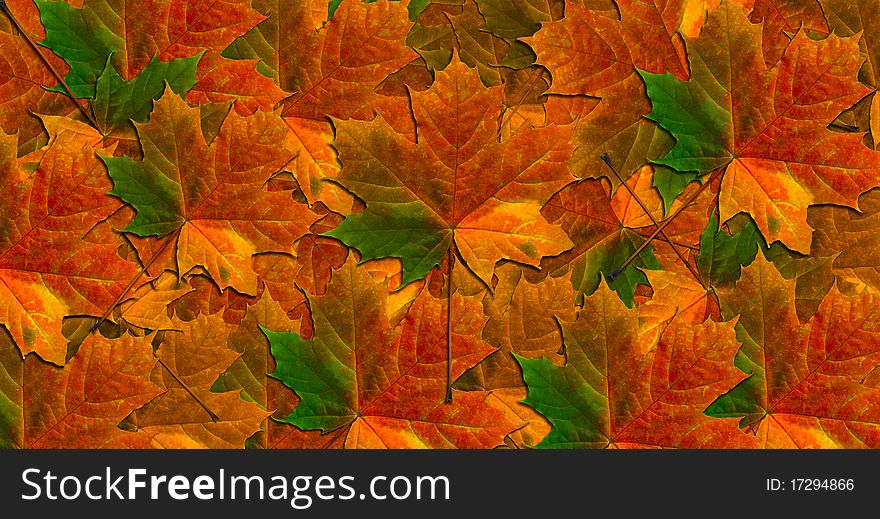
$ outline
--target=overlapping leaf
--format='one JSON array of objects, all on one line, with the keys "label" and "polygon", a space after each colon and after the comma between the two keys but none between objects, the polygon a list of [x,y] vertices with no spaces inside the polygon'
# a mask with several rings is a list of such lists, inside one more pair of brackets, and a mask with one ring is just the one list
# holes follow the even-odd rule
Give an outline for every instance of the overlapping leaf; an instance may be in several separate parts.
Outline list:
[{"label": "overlapping leaf", "polygon": [[[579,177],[596,178],[608,175],[599,157],[606,152],[616,161],[624,177],[637,170],[650,159],[659,158],[672,144],[668,136],[643,116],[650,112],[650,106],[645,102],[644,87],[636,73],[636,67],[658,73],[668,72],[682,80],[687,80],[689,67],[678,30],[684,19],[686,3],[680,0],[649,1],[639,0],[617,1],[619,20],[609,17],[607,12],[593,10],[594,5],[583,6],[573,2],[566,3],[565,17],[561,20],[544,24],[542,30],[525,40],[537,53],[539,63],[548,68],[553,78],[551,93],[570,95],[587,95],[599,97],[603,100],[578,126],[575,139],[579,146],[571,162],[572,171]],[[617,185],[617,179],[612,177],[612,184]]]},{"label": "overlapping leaf", "polygon": [[702,410],[743,378],[730,363],[738,348],[731,323],[720,324],[709,321],[701,325],[689,326],[674,322],[667,327],[656,345],[642,341],[637,309],[628,309],[604,283],[595,294],[585,299],[584,308],[573,322],[561,321],[565,344],[565,365],[560,367],[545,359],[529,359],[518,357],[528,389],[528,396],[524,401],[548,418],[554,429],[537,446],[543,448],[623,448],[735,446],[739,436],[725,421],[707,417]]},{"label": "overlapping leaf", "polygon": [[699,38],[687,40],[692,77],[686,82],[672,76],[643,73],[654,110],[648,115],[673,134],[677,144],[659,163],[684,171],[708,172],[724,167],[719,205],[722,222],[742,211],[749,213],[766,239],[771,242],[778,240],[795,251],[806,252],[809,247],[809,227],[806,221],[807,206],[818,203],[853,204],[860,193],[877,184],[880,177],[880,155],[863,147],[858,136],[830,131],[826,128],[840,113],[867,94],[867,89],[856,80],[861,61],[855,38],[841,38],[834,34],[822,39],[811,39],[804,30],[797,33],[777,64],[768,69],[759,50],[760,26],[750,24],[745,9],[735,0],[728,0],[712,13]]},{"label": "overlapping leaf", "polygon": [[23,360],[10,341],[0,337],[0,356],[3,372],[2,428],[0,432],[0,445],[6,448],[147,448],[151,446],[152,434],[125,431],[116,426],[126,415],[161,393],[162,389],[149,379],[150,370],[157,363],[148,340],[127,335],[112,341],[97,334],[87,340],[72,360],[62,368],[43,362],[32,354]]},{"label": "overlapping leaf", "polygon": [[112,149],[100,150],[100,135],[77,122],[80,131],[61,130],[40,156],[34,172],[25,171],[17,157],[17,137],[0,133],[1,186],[6,198],[0,216],[0,321],[10,333],[23,355],[33,351],[44,359],[59,365],[65,362],[68,342],[61,332],[62,320],[69,315],[102,315],[123,292],[126,285],[138,272],[137,267],[117,254],[117,238],[99,225],[120,207],[119,201],[107,195],[112,183],[95,152],[112,153]]},{"label": "overlapping leaf", "polygon": [[418,56],[405,45],[404,37],[410,26],[404,2],[343,2],[326,25],[327,2],[320,0],[284,0],[272,2],[257,0],[253,5],[268,18],[223,51],[224,56],[239,59],[260,60],[260,70],[292,96],[285,99],[283,114],[296,140],[297,160],[291,168],[310,203],[322,200],[332,209],[347,213],[351,208],[351,197],[324,180],[334,178],[338,168],[329,145],[333,137],[326,117],[371,119],[378,110],[399,127],[412,124],[405,99],[382,96],[375,90],[391,74],[403,68]]},{"label": "overlapping leaf", "polygon": [[756,434],[762,446],[780,448],[876,447],[880,438],[878,434],[878,388],[863,383],[880,361],[880,298],[875,291],[867,288],[852,296],[845,296],[833,287],[808,325],[804,326],[798,320],[794,305],[795,281],[784,279],[769,262],[759,257],[743,274],[735,289],[719,292],[723,317],[732,318],[738,315],[737,336],[743,345],[736,358],[736,365],[750,376],[707,408],[706,415],[725,417],[741,417],[741,425]]},{"label": "overlapping leaf", "polygon": [[294,156],[293,145],[288,129],[276,115],[259,112],[249,117],[241,117],[234,111],[228,115],[215,139],[209,145],[202,135],[198,110],[191,108],[177,96],[167,93],[155,104],[149,123],[137,126],[145,160],[135,161],[128,157],[103,157],[113,180],[113,194],[135,207],[137,215],[125,230],[139,236],[158,236],[175,241],[177,271],[184,274],[197,266],[203,267],[221,288],[232,287],[245,294],[256,294],[257,276],[250,262],[254,253],[271,251],[290,252],[296,239],[303,235],[316,217],[307,207],[292,200],[288,191],[267,191],[263,185]]},{"label": "overlapping leaf", "polygon": [[[99,76],[117,74],[122,80],[131,81],[145,72],[148,78],[162,73],[163,63],[207,53],[198,70],[198,83],[191,99],[198,102],[237,99],[243,113],[250,113],[258,107],[267,110],[285,95],[256,70],[257,61],[236,61],[223,58],[218,54],[237,37],[245,33],[262,20],[259,13],[251,9],[247,0],[226,0],[210,3],[197,0],[164,0],[149,3],[126,0],[85,0],[78,9],[63,2],[37,0],[47,37],[42,43],[67,61],[71,69],[64,78],[76,97],[94,97]],[[152,94],[155,99],[163,91],[160,79],[158,91],[154,88]]]},{"label": "overlapping leaf", "polygon": [[343,167],[338,180],[367,203],[365,212],[347,217],[341,225],[328,234],[359,250],[365,258],[397,257],[403,261],[404,284],[423,277],[435,266],[440,264],[453,243],[468,267],[488,284],[495,262],[505,258],[536,265],[542,256],[558,254],[570,246],[561,228],[550,224],[540,214],[541,205],[572,177],[565,166],[571,154],[570,127],[553,125],[537,129],[524,124],[500,143],[497,114],[501,104],[501,88],[483,88],[475,71],[455,62],[438,75],[430,90],[412,94],[415,118],[421,132],[417,143],[395,132],[381,116],[369,122],[338,121],[335,142]]},{"label": "overlapping leaf", "polygon": [[868,0],[219,0],[76,0],[7,0],[0,22],[0,182],[6,195],[0,213],[0,446],[6,448],[548,448],[826,448],[879,446],[877,226],[879,176],[876,5]]},{"label": "overlapping leaf", "polygon": [[217,378],[241,355],[228,347],[229,329],[220,316],[215,315],[201,316],[189,322],[176,324],[177,330],[166,332],[157,349],[156,356],[160,362],[154,370],[153,377],[166,391],[132,414],[126,421],[126,426],[142,434],[149,434],[157,444],[167,448],[242,448],[246,440],[260,429],[260,424],[269,415],[258,404],[241,399],[240,390],[217,392],[209,391]]},{"label": "overlapping leaf", "polygon": [[0,32],[0,46],[2,58],[0,65],[0,125],[4,132],[9,134],[18,133],[19,155],[34,151],[46,143],[45,131],[39,119],[33,114],[47,114],[66,115],[76,110],[64,96],[47,90],[55,85],[56,81],[41,59],[32,52],[27,42],[10,28],[10,32]]},{"label": "overlapping leaf", "polygon": [[[350,259],[334,277],[324,295],[310,298],[316,337],[306,342],[294,332],[266,331],[277,366],[272,375],[296,392],[301,401],[283,421],[307,430],[315,429],[332,434],[348,448],[494,447],[503,443],[503,437],[520,426],[519,418],[488,392],[455,392],[451,403],[444,403],[446,370],[445,303],[423,291],[400,323],[394,328],[385,312],[387,287],[374,281]],[[484,320],[472,301],[453,294],[452,377],[456,377],[491,352],[492,348],[477,337]]]}]

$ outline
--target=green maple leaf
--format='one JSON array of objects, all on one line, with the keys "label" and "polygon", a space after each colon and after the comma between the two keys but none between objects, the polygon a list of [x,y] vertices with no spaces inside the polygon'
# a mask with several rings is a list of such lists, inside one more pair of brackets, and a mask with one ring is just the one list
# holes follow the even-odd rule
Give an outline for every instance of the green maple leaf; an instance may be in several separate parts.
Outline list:
[{"label": "green maple leaf", "polygon": [[719,229],[719,218],[714,212],[701,236],[700,245],[700,251],[696,256],[696,264],[705,285],[710,286],[732,285],[739,279],[742,267],[747,266],[754,260],[759,248],[766,249],[766,245],[755,224],[750,220],[740,229],[731,235]]},{"label": "green maple leaf", "polygon": [[[126,41],[101,22],[102,16],[110,16],[104,11],[112,8],[107,3],[91,2],[81,9],[76,9],[64,2],[36,0],[46,32],[46,38],[41,43],[64,59],[71,68],[64,79],[75,97],[94,99],[93,108],[101,131],[106,134],[128,125],[130,120],[146,123],[152,106],[152,102],[161,96],[167,83],[171,90],[182,97],[196,84],[196,69],[203,53],[187,58],[163,62],[154,55],[148,65],[129,81],[124,80],[111,62],[115,53],[125,53]],[[54,91],[65,92],[59,84]]]},{"label": "green maple leaf", "polygon": [[[47,36],[41,43],[67,62],[71,69],[64,79],[76,98],[94,98],[98,79],[104,70],[108,59],[114,51],[124,49],[125,41],[101,22],[102,12],[98,9],[75,9],[65,2],[59,2],[47,0],[35,0]],[[59,85],[54,90],[61,92],[65,90]]]},{"label": "green maple leaf", "polygon": [[129,120],[145,123],[149,118],[153,101],[159,99],[165,90],[165,85],[182,98],[196,83],[196,69],[203,52],[190,58],[178,59],[168,62],[160,61],[155,55],[143,71],[130,81],[125,81],[118,73],[110,62],[109,56],[104,70],[97,80],[95,100],[92,105],[101,130],[104,134],[128,124]]}]

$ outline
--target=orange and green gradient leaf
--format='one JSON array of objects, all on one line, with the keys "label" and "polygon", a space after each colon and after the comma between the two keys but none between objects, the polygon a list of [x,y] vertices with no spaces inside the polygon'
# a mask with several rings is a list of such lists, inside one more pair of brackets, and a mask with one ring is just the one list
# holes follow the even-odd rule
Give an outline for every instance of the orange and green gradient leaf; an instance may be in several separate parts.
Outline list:
[{"label": "orange and green gradient leaf", "polygon": [[811,231],[806,221],[807,206],[819,203],[854,204],[858,195],[880,181],[880,154],[864,148],[858,135],[831,132],[827,127],[841,112],[869,93],[856,77],[862,62],[856,38],[841,38],[834,34],[824,38],[811,38],[804,30],[797,33],[779,61],[771,68],[766,67],[759,46],[761,26],[750,23],[745,9],[735,0],[726,0],[710,17],[698,39],[686,38],[691,71],[691,80],[642,72],[654,110],[648,115],[676,137],[676,146],[658,162],[682,172],[695,171],[704,174],[719,168],[724,168],[719,205],[722,222],[740,212],[749,213],[768,242],[780,241],[795,251],[808,252]]},{"label": "orange and green gradient leaf", "polygon": [[852,296],[843,295],[834,287],[825,298],[814,317],[805,326],[799,322],[795,307],[795,280],[784,280],[771,263],[761,257],[745,269],[735,289],[719,290],[722,314],[727,319],[737,318],[736,333],[743,346],[736,356],[736,366],[750,376],[714,402],[705,411],[708,416],[741,418],[741,426],[757,436],[761,446],[772,448],[876,448],[880,443],[880,389],[862,383],[880,362],[880,297],[877,292],[867,288]]},{"label": "orange and green gradient leaf", "polygon": [[674,321],[665,328],[657,344],[646,342],[640,333],[638,309],[627,309],[604,283],[595,294],[585,299],[584,308],[574,322],[560,321],[565,345],[565,365],[558,366],[545,359],[529,359],[517,356],[529,391],[524,403],[533,407],[551,422],[553,429],[536,447],[543,448],[681,448],[731,443],[730,436],[739,434],[728,421],[705,416],[702,411],[713,400],[743,379],[731,362],[739,346],[731,323],[706,322],[697,326]]},{"label": "orange and green gradient leaf", "polygon": [[[294,332],[277,332],[265,330],[277,368],[271,375],[296,392],[302,401],[283,421],[306,430],[316,429],[339,437],[345,448],[492,448],[502,444],[506,435],[523,425],[518,416],[488,391],[454,391],[452,403],[445,403],[446,345],[445,302],[423,290],[399,324],[393,327],[386,313],[387,284],[374,281],[351,257],[344,267],[336,272],[324,295],[310,297],[316,335],[308,342]],[[494,349],[479,338],[479,330],[485,322],[476,300],[453,294],[452,375],[455,379],[489,354]]]},{"label": "orange and green gradient leaf", "polygon": [[395,132],[381,116],[371,121],[337,121],[335,145],[343,166],[338,181],[367,203],[365,212],[348,216],[336,229],[326,233],[359,250],[364,259],[395,257],[403,261],[403,284],[422,278],[442,261],[453,242],[467,266],[488,284],[496,262],[505,258],[537,266],[543,256],[559,254],[571,246],[562,229],[547,222],[540,213],[541,206],[554,192],[573,179],[565,166],[571,156],[570,127],[552,125],[536,129],[525,123],[499,142],[498,114],[503,93],[500,87],[483,88],[477,73],[456,60],[444,72],[438,72],[433,86],[428,91],[411,93],[415,119],[420,131],[417,143]]},{"label": "orange and green gradient leaf", "polygon": [[277,115],[259,112],[244,118],[233,111],[225,119],[216,138],[208,144],[200,130],[199,109],[189,107],[180,97],[167,93],[155,104],[149,123],[136,125],[145,158],[140,162],[127,157],[102,156],[113,182],[113,195],[132,205],[138,214],[124,231],[140,236],[171,236],[175,243],[177,270],[182,274],[197,266],[203,267],[221,288],[232,287],[244,294],[256,294],[257,276],[251,264],[251,257],[258,252],[290,252],[295,242],[318,217],[304,205],[295,202],[288,191],[268,191],[264,184],[294,157],[292,140],[287,127]]}]

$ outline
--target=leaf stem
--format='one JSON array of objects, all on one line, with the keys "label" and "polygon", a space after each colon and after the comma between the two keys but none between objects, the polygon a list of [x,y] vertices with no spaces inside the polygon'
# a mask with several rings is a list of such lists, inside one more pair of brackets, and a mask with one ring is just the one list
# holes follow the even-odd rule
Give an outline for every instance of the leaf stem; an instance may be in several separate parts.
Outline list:
[{"label": "leaf stem", "polygon": [[829,128],[835,128],[843,131],[852,133],[860,131],[860,127],[855,125],[844,124],[832,122],[829,126]]},{"label": "leaf stem", "polygon": [[447,255],[448,268],[447,283],[447,342],[447,379],[445,403],[451,403],[453,398],[452,393],[452,315],[452,291],[453,287],[452,280],[454,256],[453,252],[454,236],[454,230],[452,230],[453,235]]},{"label": "leaf stem", "polygon": [[62,86],[72,101],[80,111],[96,129],[101,132],[98,124],[92,115],[79,101],[58,71],[46,57],[26,31],[24,31],[9,8],[5,0],[0,0],[0,9],[9,19],[17,31],[22,34],[30,46],[52,73],[56,79]]},{"label": "leaf stem", "polygon": [[147,272],[150,267],[167,248],[177,238],[182,228],[169,235],[161,247],[147,262],[139,272],[128,284],[124,289],[117,297],[107,310],[103,313],[99,320],[92,326],[89,333],[96,331],[110,315],[115,307],[120,304],[122,300],[142,276]]},{"label": "leaf stem", "polygon": [[187,385],[183,382],[175,372],[170,369],[158,355],[155,355],[158,361],[178,383],[188,393],[192,396],[195,401],[207,412],[213,422],[217,422],[221,420]]},{"label": "leaf stem", "polygon": [[687,207],[712,183],[722,170],[722,168],[718,168],[712,173],[707,181],[676,210],[673,214],[658,225],[656,229],[643,243],[638,249],[631,254],[623,264],[608,275],[608,279],[612,281],[618,277],[622,272],[651,242],[659,234]]},{"label": "leaf stem", "polygon": [[[602,160],[614,174],[618,180],[625,188],[643,211],[649,218],[655,227],[660,228],[660,224],[656,220],[644,203],[643,203],[634,190],[622,177],[616,169],[609,155],[605,152],[601,157]],[[660,234],[664,240],[668,243],[678,257],[700,285],[705,286],[699,275],[679,250],[675,243],[668,236],[661,228]]]}]

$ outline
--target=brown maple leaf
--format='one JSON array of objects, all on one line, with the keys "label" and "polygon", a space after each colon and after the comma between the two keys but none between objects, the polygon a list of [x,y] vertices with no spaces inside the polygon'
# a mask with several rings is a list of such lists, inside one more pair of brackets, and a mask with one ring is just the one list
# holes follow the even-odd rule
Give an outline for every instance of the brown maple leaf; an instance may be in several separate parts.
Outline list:
[{"label": "brown maple leaf", "polygon": [[301,401],[283,421],[305,430],[317,429],[340,439],[334,441],[348,448],[489,448],[502,444],[505,436],[523,424],[512,411],[489,392],[456,392],[452,402],[444,403],[446,377],[455,378],[494,350],[478,338],[479,332],[485,321],[476,299],[453,295],[451,303],[454,319],[452,323],[452,362],[447,375],[445,303],[423,290],[398,324],[394,327],[386,312],[386,283],[377,283],[351,259],[333,277],[324,295],[310,297],[315,333],[313,340],[306,341],[293,332],[282,333],[266,331],[277,366],[272,375],[296,392]]},{"label": "brown maple leaf", "polygon": [[864,384],[866,378],[880,362],[880,295],[869,287],[851,296],[842,295],[835,286],[825,298],[807,325],[800,324],[795,308],[795,280],[784,280],[771,263],[760,257],[745,270],[734,288],[718,289],[722,315],[729,319],[738,315],[737,336],[743,343],[735,365],[750,376],[707,408],[706,414],[719,417],[741,417],[741,426],[754,433],[760,446],[772,448],[837,448],[877,447],[880,442],[880,389]]},{"label": "brown maple leaf", "polygon": [[77,130],[58,129],[52,136],[48,147],[33,155],[38,162],[34,172],[23,171],[16,157],[17,137],[0,133],[0,185],[8,198],[18,200],[21,204],[4,204],[0,222],[0,320],[8,329],[23,355],[33,351],[46,360],[62,366],[65,361],[68,340],[61,333],[62,319],[69,315],[102,315],[123,292],[126,284],[139,273],[134,264],[117,255],[117,236],[94,232],[98,226],[120,208],[119,201],[107,195],[112,184],[95,152],[112,153],[112,149],[100,149],[101,136],[81,123],[72,123]]},{"label": "brown maple leaf", "polygon": [[151,435],[155,444],[168,448],[243,448],[246,440],[258,431],[262,422],[269,414],[256,403],[242,399],[241,390],[214,392],[210,391],[218,377],[232,365],[241,354],[228,347],[230,328],[218,314],[200,316],[189,322],[175,322],[175,330],[165,332],[155,354],[161,362],[153,370],[152,379],[167,390],[132,414],[126,421],[126,426]]},{"label": "brown maple leaf", "polygon": [[241,117],[234,111],[228,115],[215,139],[207,144],[200,130],[199,110],[190,107],[176,95],[166,93],[155,105],[149,123],[136,125],[144,152],[143,161],[135,161],[128,157],[103,157],[114,183],[112,194],[130,203],[138,214],[124,231],[141,236],[157,236],[174,241],[175,272],[184,275],[195,267],[203,267],[221,289],[231,287],[244,294],[256,295],[257,275],[252,266],[252,256],[259,252],[291,252],[295,243],[318,217],[304,205],[293,201],[289,192],[268,190],[263,187],[294,155],[294,145],[288,129],[277,115],[259,112],[249,117]]},{"label": "brown maple leaf", "polygon": [[14,345],[5,336],[0,338],[0,360],[3,370],[14,387],[13,392],[4,384],[3,393],[9,400],[4,405],[4,414],[19,420],[9,425],[4,419],[0,433],[0,444],[6,447],[25,448],[73,448],[86,449],[109,448],[150,448],[152,434],[125,431],[117,426],[128,414],[161,393],[162,389],[149,380],[149,374],[156,362],[148,339],[127,335],[111,340],[96,332],[81,346],[76,356],[62,368],[44,362],[32,354],[23,360]]}]

